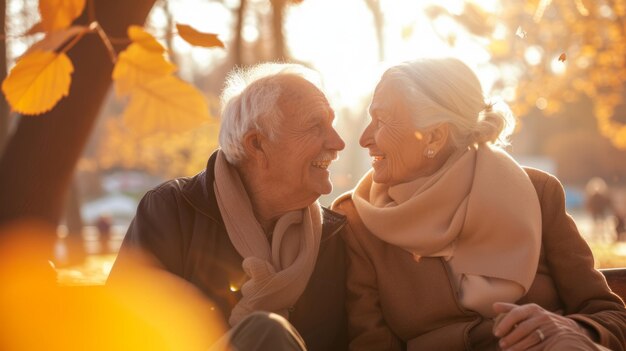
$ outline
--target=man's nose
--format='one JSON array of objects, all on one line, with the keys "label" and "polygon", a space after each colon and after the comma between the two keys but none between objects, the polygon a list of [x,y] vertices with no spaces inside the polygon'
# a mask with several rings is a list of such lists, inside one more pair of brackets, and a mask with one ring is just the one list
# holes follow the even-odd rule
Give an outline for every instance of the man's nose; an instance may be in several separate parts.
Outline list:
[{"label": "man's nose", "polygon": [[340,151],[344,149],[345,147],[345,143],[339,135],[335,128],[331,128],[331,131],[328,139],[327,146],[330,149]]}]

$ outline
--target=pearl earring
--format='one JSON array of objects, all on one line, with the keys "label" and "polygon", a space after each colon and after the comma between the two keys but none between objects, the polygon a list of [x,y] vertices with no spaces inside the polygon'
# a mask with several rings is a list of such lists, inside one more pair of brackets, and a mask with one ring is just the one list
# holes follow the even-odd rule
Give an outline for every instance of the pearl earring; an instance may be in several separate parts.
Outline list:
[{"label": "pearl earring", "polygon": [[434,158],[435,154],[435,151],[432,149],[427,149],[426,152],[426,157],[431,159]]}]

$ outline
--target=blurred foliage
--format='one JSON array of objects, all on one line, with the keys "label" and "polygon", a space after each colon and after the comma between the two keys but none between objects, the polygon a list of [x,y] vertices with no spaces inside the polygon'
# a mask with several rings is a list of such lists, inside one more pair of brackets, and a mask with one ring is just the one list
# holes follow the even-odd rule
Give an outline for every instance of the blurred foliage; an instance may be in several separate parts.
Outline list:
[{"label": "blurred foliage", "polygon": [[[602,135],[610,139],[615,146],[626,150],[626,125],[612,118],[616,107],[623,103],[624,82],[626,78],[626,26],[624,22],[626,14],[626,1],[589,1],[585,0],[563,1],[536,0],[523,2],[508,0],[503,2],[503,13],[498,17],[499,25],[505,26],[506,31],[503,39],[511,43],[510,50],[495,56],[494,61],[501,65],[515,64],[522,67],[516,91],[516,98],[512,106],[517,115],[525,115],[532,107],[537,107],[546,115],[553,115],[561,111],[564,104],[574,102],[586,96],[591,101],[598,128]],[[518,35],[518,29],[522,30],[525,35]]]},{"label": "blurred foliage", "polygon": [[[587,97],[591,103],[598,130],[618,148],[626,150],[626,123],[615,116],[615,109],[624,103],[624,83],[626,79],[626,0],[572,0],[568,1],[534,0],[525,1],[502,0],[501,4],[489,13],[473,1],[466,2],[463,12],[457,15],[450,14],[437,5],[429,10],[429,16],[434,17],[447,15],[453,18],[470,32],[484,40],[485,46],[492,56],[492,61],[500,70],[500,79],[494,86],[495,93],[501,93],[509,100],[516,115],[525,116],[535,109],[540,110],[546,117],[562,112],[563,106]],[[506,91],[516,91],[512,95]]]},{"label": "blurred foliage", "polygon": [[[192,130],[183,133],[173,134],[160,133],[148,136],[138,137],[124,125],[122,118],[111,116],[104,121],[102,137],[93,160],[97,168],[102,170],[119,169],[126,169],[143,170],[149,173],[169,178],[185,175],[193,175],[204,168],[210,152],[218,146],[217,137],[220,124],[216,121],[207,122]],[[218,107],[217,97],[212,96],[208,98],[211,111],[216,111]]]}]

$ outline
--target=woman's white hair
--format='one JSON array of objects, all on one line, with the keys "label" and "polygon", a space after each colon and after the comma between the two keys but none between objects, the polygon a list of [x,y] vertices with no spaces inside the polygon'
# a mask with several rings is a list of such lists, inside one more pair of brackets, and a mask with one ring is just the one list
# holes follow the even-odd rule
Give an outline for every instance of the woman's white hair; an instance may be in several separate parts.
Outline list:
[{"label": "woman's white hair", "polygon": [[321,91],[321,83],[319,75],[314,71],[299,64],[273,63],[265,63],[246,68],[239,68],[230,72],[226,79],[225,87],[221,96],[222,111],[221,116],[221,126],[219,136],[219,144],[227,160],[232,164],[238,164],[245,156],[243,141],[245,134],[251,130],[259,130],[271,139],[275,139],[277,128],[282,119],[282,112],[277,102],[282,93],[284,82],[280,79],[286,75],[293,75],[301,77],[316,85]]},{"label": "woman's white hair", "polygon": [[509,144],[509,138],[515,127],[515,119],[507,105],[502,101],[497,102],[492,101],[486,102],[480,82],[473,71],[460,60],[452,58],[430,58],[401,63],[388,69],[383,75],[380,84],[394,84],[404,97],[413,119],[414,124],[419,130],[442,123],[448,123],[451,128],[451,143],[457,148],[463,148],[473,144],[490,143],[503,147]]}]

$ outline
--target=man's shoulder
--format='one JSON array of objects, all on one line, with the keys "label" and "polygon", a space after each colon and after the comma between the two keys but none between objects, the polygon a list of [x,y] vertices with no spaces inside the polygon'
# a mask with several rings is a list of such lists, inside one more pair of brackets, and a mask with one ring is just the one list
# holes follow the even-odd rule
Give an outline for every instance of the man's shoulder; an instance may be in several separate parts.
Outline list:
[{"label": "man's shoulder", "polygon": [[150,190],[146,193],[142,199],[142,203],[154,203],[158,202],[169,203],[173,206],[187,206],[210,217],[214,217],[213,213],[215,212],[216,205],[212,204],[207,193],[205,182],[205,177],[206,171],[203,171],[193,176],[181,177],[172,179],[164,182]]},{"label": "man's shoulder", "polygon": [[190,187],[195,181],[195,179],[200,175],[196,175],[192,177],[180,177],[172,179],[165,181],[158,185],[148,191],[144,197],[152,197],[156,196],[162,198],[170,198],[181,197],[184,190]]},{"label": "man's shoulder", "polygon": [[345,226],[346,222],[346,218],[345,216],[326,207],[322,207],[323,230],[322,233],[322,240],[325,240],[329,238],[334,236]]},{"label": "man's shoulder", "polygon": [[333,210],[333,209],[326,207],[322,206],[323,223],[339,223],[344,221],[346,217],[342,214]]}]

